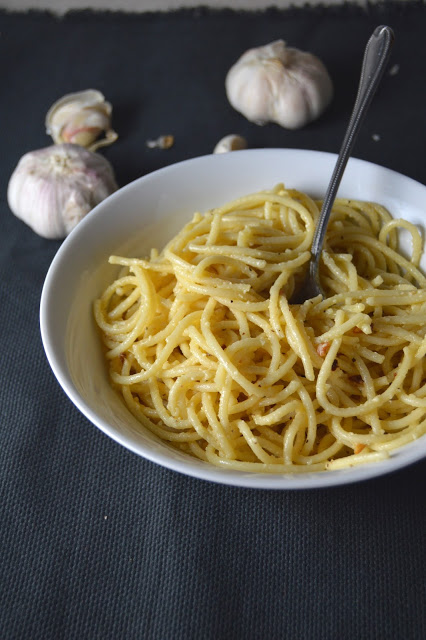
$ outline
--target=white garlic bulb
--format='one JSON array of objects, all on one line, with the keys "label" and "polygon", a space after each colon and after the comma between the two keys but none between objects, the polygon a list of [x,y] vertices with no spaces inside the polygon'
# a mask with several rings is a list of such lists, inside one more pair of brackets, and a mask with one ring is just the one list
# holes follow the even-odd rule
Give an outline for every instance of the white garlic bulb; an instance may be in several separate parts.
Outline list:
[{"label": "white garlic bulb", "polygon": [[106,101],[101,91],[90,89],[84,91],[67,94],[53,104],[46,116],[45,124],[47,134],[52,136],[54,143],[72,143],[80,145],[94,151],[100,147],[111,144],[117,139],[118,135],[111,127],[112,107],[110,103]]},{"label": "white garlic bulb", "polygon": [[46,238],[64,238],[90,210],[118,188],[111,165],[104,157],[75,144],[59,144],[26,153],[19,161],[9,180],[7,195],[9,207],[15,215],[26,223],[38,234]]},{"label": "white garlic bulb", "polygon": [[288,129],[297,129],[320,116],[332,99],[333,91],[332,81],[323,63],[312,54],[292,48],[287,48],[284,40],[278,40],[267,45],[246,51],[230,69],[226,77],[225,86],[228,99],[231,105],[249,120],[258,124],[274,122]]},{"label": "white garlic bulb", "polygon": [[241,150],[247,148],[247,142],[245,138],[239,135],[235,134],[229,134],[221,139],[216,145],[213,151],[214,154],[225,153],[232,151]]}]

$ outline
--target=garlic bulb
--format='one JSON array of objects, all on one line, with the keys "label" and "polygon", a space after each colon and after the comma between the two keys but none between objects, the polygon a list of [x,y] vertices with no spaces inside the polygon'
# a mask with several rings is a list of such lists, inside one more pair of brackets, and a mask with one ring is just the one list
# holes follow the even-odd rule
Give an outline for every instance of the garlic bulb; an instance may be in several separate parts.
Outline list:
[{"label": "garlic bulb", "polygon": [[245,138],[239,135],[235,134],[229,134],[221,139],[216,145],[213,151],[214,154],[225,153],[232,151],[239,150],[247,148],[247,142]]},{"label": "garlic bulb", "polygon": [[321,61],[312,54],[292,48],[287,48],[284,40],[278,40],[267,45],[246,51],[230,69],[226,77],[225,86],[228,99],[231,105],[249,120],[258,124],[274,122],[288,129],[297,129],[320,116],[332,99],[333,91],[332,82],[327,70]]},{"label": "garlic bulb", "polygon": [[45,124],[47,134],[51,135],[55,143],[71,143],[78,144],[93,151],[102,146],[109,145],[117,139],[118,135],[111,127],[112,106],[105,99],[102,93],[96,90],[91,89],[83,91],[67,94],[53,104],[46,116]]},{"label": "garlic bulb", "polygon": [[36,233],[46,238],[64,238],[90,210],[118,188],[111,165],[104,157],[75,144],[59,144],[26,153],[19,161],[9,181],[7,195],[9,206],[13,213],[31,227]]}]

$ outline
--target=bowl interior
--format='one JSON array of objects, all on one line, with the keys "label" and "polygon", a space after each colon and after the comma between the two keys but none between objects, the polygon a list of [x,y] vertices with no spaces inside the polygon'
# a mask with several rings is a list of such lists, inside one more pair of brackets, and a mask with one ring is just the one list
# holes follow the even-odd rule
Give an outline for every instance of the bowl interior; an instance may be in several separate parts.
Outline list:
[{"label": "bowl interior", "polygon": [[[119,443],[138,454],[161,465],[192,476],[226,484],[256,488],[315,488],[359,481],[400,468],[426,455],[426,437],[399,450],[386,461],[343,470],[289,475],[247,473],[218,469],[177,451],[145,430],[126,408],[109,384],[99,336],[93,319],[93,302],[116,275],[115,267],[108,264],[108,257],[113,254],[139,257],[146,255],[151,247],[161,248],[192,216],[195,211],[203,212],[239,196],[263,189],[271,188],[280,182],[316,197],[323,197],[336,160],[335,154],[301,150],[275,150],[241,151],[192,159],[152,173],[124,187],[96,207],[74,230],[64,242],[54,259],[47,275],[41,299],[40,322],[44,347],[55,376],[71,400],[90,421]],[[402,217],[424,228],[424,213],[426,206],[426,187],[406,177],[384,168],[356,159],[350,159],[339,192],[339,196],[379,202],[389,208],[394,217]],[[426,271],[426,255],[422,265]]]}]

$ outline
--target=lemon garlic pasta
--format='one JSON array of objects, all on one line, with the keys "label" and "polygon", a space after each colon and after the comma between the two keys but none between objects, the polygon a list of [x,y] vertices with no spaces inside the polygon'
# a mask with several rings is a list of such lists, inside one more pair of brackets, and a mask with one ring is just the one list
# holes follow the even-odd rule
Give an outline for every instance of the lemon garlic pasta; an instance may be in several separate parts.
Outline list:
[{"label": "lemon garlic pasta", "polygon": [[[111,380],[134,416],[156,436],[187,453],[220,467],[246,471],[281,473],[337,469],[386,458],[394,450],[426,433],[426,280],[419,268],[423,247],[420,231],[408,221],[394,219],[384,207],[373,203],[339,199],[335,201],[320,266],[321,282],[326,293],[297,306],[290,303],[292,293],[302,282],[310,257],[310,248],[321,203],[303,193],[278,185],[274,189],[251,194],[203,214],[198,213],[160,252],[153,250],[147,259],[110,256],[110,263],[121,267],[119,276],[94,304],[95,317],[104,344]],[[407,257],[398,251],[401,230],[411,236],[411,254]]]}]

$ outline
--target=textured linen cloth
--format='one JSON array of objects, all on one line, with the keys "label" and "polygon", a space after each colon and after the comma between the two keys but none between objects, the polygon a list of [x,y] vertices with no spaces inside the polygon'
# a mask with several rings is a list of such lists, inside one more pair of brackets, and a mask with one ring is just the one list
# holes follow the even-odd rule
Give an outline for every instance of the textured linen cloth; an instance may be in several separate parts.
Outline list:
[{"label": "textured linen cloth", "polygon": [[[43,125],[49,105],[66,93],[89,88],[100,89],[114,106],[113,123],[120,140],[102,152],[114,166],[120,187],[144,174],[177,161],[210,153],[221,136],[234,132],[246,136],[250,147],[287,147],[338,152],[355,97],[365,44],[376,25],[389,23],[397,35],[391,62],[356,145],[354,156],[381,164],[425,183],[426,11],[423,2],[380,6],[277,10],[254,13],[196,10],[141,15],[70,13],[60,19],[46,13],[0,13],[0,227],[0,550],[0,638],[5,639],[144,639],[148,640],[421,639],[426,637],[425,600],[426,460],[382,478],[340,488],[305,491],[263,491],[220,486],[168,471],[124,449],[93,426],[69,401],[52,374],[41,344],[38,313],[43,280],[61,242],[42,239],[9,211],[6,196],[7,182],[22,153],[51,144]],[[335,86],[335,100],[321,119],[298,131],[251,124],[229,106],[223,89],[226,72],[245,49],[279,39],[320,56],[329,70]],[[146,140],[173,133],[176,144],[168,151],[147,149]]]}]

